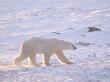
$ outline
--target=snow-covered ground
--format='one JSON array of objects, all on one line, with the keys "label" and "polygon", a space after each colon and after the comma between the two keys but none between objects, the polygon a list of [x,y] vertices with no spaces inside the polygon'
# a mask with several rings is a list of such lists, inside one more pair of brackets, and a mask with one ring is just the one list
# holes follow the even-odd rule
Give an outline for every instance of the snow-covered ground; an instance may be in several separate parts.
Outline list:
[{"label": "snow-covered ground", "polygon": [[[0,0],[0,82],[110,82],[110,0]],[[35,36],[46,37],[50,38],[53,37],[61,39],[72,42],[78,47],[78,49],[73,51],[65,51],[65,55],[72,61],[74,62],[74,64],[68,65],[63,65],[61,64],[57,61],[55,56],[52,57],[51,62],[50,60],[51,65],[44,67],[42,65],[37,67],[30,67],[26,66],[16,67],[12,66],[12,63],[19,53],[19,50],[21,45],[23,41],[29,38]],[[102,31],[88,32],[88,27],[93,27],[91,26],[96,27],[102,29]],[[36,60],[40,65],[41,63],[42,55],[37,55]],[[23,62],[23,64],[27,64],[27,60]]]}]

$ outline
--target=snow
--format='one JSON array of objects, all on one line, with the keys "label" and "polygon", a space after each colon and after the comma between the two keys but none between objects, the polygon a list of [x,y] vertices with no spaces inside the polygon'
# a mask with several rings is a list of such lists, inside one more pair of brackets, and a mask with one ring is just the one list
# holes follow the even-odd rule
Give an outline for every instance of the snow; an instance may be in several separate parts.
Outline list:
[{"label": "snow", "polygon": [[[63,82],[110,82],[110,28],[110,0],[66,0],[32,0],[0,0],[0,82]],[[26,59],[25,61],[24,61],[22,66],[18,67],[12,65],[13,61],[17,56],[19,53],[20,47],[23,41],[27,39],[36,36],[52,38],[54,37],[60,39],[61,39],[72,42],[76,45],[78,49],[73,51],[64,51],[64,52],[68,59],[74,62],[74,64],[68,65],[63,65],[58,62],[55,55],[51,58],[50,63],[52,63],[48,66],[44,67],[41,62],[42,56],[43,55],[37,55],[36,59],[39,65],[41,66],[35,67],[29,67]],[[99,28],[103,31],[88,32],[88,27],[91,27],[90,26]]]}]

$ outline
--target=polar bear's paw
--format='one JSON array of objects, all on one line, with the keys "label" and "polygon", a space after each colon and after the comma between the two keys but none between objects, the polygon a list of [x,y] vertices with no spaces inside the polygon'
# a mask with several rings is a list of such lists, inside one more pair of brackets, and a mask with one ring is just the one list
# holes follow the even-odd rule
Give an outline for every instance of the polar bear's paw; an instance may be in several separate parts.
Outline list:
[{"label": "polar bear's paw", "polygon": [[65,62],[62,64],[73,64],[73,62],[67,61],[69,62]]},{"label": "polar bear's paw", "polygon": [[67,62],[67,64],[73,64],[73,62]]},{"label": "polar bear's paw", "polygon": [[29,64],[30,67],[37,67],[41,65],[38,64]]},{"label": "polar bear's paw", "polygon": [[43,63],[42,66],[45,67],[51,65],[48,63]]}]

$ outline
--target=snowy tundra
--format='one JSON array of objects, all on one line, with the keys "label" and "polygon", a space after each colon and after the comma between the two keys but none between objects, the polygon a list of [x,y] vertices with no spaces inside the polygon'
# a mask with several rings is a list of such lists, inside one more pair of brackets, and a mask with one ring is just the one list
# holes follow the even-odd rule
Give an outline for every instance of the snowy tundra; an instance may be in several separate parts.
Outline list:
[{"label": "snowy tundra", "polygon": [[[110,0],[0,0],[0,82],[110,82]],[[20,48],[22,43],[27,39],[33,37],[54,38],[55,38],[70,42],[76,45],[78,49],[71,51],[73,50],[68,50],[64,51],[65,56],[69,61],[73,61],[75,63],[71,64],[67,64],[63,65],[58,63],[56,59],[56,55],[52,55],[50,65],[45,67],[41,64],[42,55],[36,54],[36,63],[41,66],[33,67],[28,66],[28,61],[27,59],[22,62],[20,66],[13,66],[13,61],[17,56],[19,53]],[[95,27],[101,29],[101,31],[88,32],[88,27]]]}]

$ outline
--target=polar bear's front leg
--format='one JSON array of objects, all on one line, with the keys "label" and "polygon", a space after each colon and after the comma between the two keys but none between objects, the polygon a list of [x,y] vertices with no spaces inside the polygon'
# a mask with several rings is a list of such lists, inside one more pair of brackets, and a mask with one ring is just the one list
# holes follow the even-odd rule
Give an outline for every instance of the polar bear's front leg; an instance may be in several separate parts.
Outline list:
[{"label": "polar bear's front leg", "polygon": [[60,62],[62,63],[69,64],[73,64],[73,62],[69,61],[64,55],[62,50],[58,50],[57,52],[56,50],[56,55]]}]

